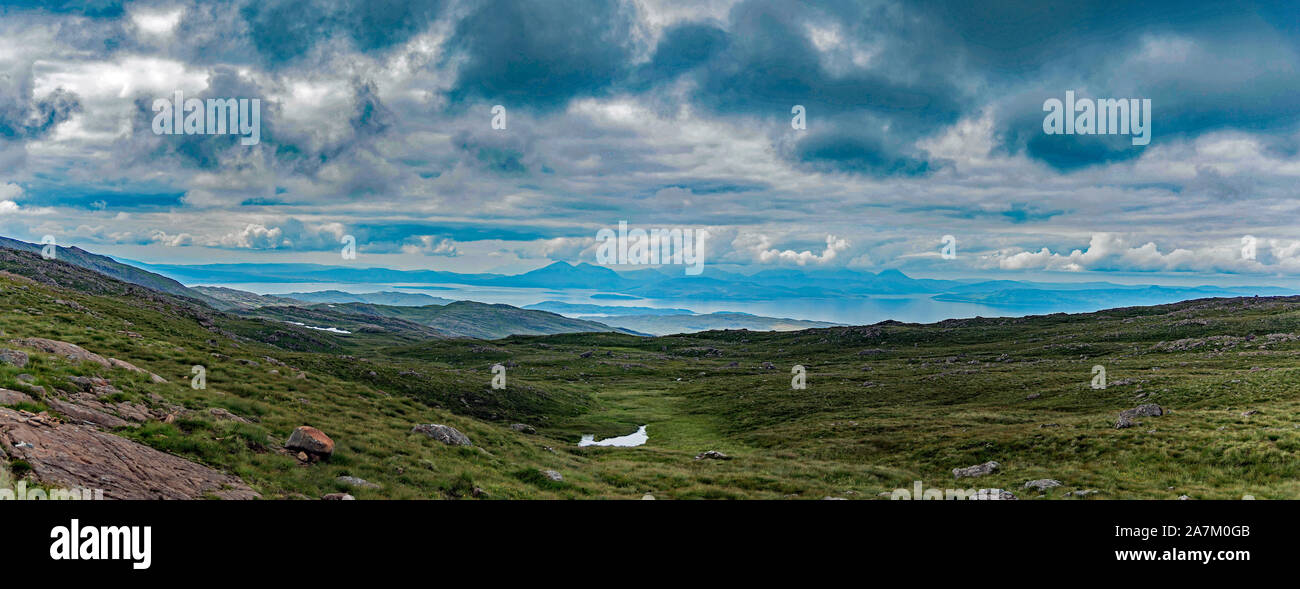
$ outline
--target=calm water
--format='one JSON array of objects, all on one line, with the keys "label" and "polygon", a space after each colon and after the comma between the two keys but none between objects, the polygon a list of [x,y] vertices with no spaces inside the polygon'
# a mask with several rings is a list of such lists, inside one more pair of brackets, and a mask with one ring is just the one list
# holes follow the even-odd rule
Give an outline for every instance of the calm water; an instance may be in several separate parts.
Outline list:
[{"label": "calm water", "polygon": [[648,435],[646,432],[646,426],[642,424],[636,432],[624,436],[608,438],[596,442],[592,434],[583,435],[578,444],[579,447],[592,446],[633,447],[645,444],[648,440]]}]

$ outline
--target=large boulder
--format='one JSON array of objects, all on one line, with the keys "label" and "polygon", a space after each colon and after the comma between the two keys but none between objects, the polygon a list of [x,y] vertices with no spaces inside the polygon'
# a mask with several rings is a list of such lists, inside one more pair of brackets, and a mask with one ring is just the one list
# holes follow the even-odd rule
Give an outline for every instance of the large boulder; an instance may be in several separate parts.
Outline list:
[{"label": "large boulder", "polygon": [[954,468],[952,471],[955,478],[972,477],[984,476],[992,473],[1000,468],[1000,464],[995,461],[989,461],[985,463],[961,468]]},{"label": "large boulder", "polygon": [[532,426],[525,424],[520,423],[516,423],[509,426],[515,431],[526,434],[537,434],[536,429]]},{"label": "large boulder", "polygon": [[118,499],[199,499],[209,497],[228,499],[252,499],[260,497],[239,478],[91,427],[59,423],[42,415],[0,408],[0,445],[15,458],[30,464],[32,475],[43,485],[70,488],[101,489],[105,498]]},{"label": "large boulder", "polygon": [[465,434],[450,426],[438,424],[420,424],[413,427],[412,433],[420,433],[449,445],[472,446],[472,442]]},{"label": "large boulder", "polygon": [[318,458],[325,458],[331,456],[335,448],[335,444],[328,436],[318,429],[310,426],[299,426],[292,433],[285,445],[286,449],[297,452],[302,452]]}]

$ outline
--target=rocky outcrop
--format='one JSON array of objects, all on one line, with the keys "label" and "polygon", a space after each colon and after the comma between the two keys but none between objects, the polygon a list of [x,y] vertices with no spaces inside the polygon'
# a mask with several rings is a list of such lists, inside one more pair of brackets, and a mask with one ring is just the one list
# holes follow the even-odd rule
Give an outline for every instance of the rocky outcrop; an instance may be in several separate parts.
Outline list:
[{"label": "rocky outcrop", "polygon": [[[69,360],[80,362],[92,362],[107,368],[117,368],[148,375],[153,383],[167,383],[166,379],[158,375],[138,367],[128,362],[114,358],[108,358],[87,350],[75,344],[44,338],[26,338],[13,340],[14,344],[31,348],[43,352],[60,356]],[[0,362],[5,362],[5,353],[21,355],[23,363],[14,365],[21,367],[26,364],[27,358],[25,353],[9,350],[2,350],[0,354]]]},{"label": "rocky outcrop", "polygon": [[992,473],[1000,468],[1000,464],[995,461],[989,461],[985,463],[961,468],[954,468],[952,471],[955,478],[972,477],[984,476]]},{"label": "rocky outcrop", "polygon": [[1052,479],[1038,479],[1029,481],[1024,484],[1024,488],[1034,488],[1041,492],[1049,488],[1058,487],[1062,485],[1059,481]]},{"label": "rocky outcrop", "polygon": [[43,484],[96,489],[102,489],[105,497],[115,499],[197,499],[211,497],[226,499],[254,499],[260,496],[238,478],[196,463],[90,427],[58,423],[47,416],[0,408],[0,443],[14,459],[22,459],[31,466],[31,474]]},{"label": "rocky outcrop", "polygon": [[411,429],[412,433],[420,433],[437,440],[445,444],[451,445],[472,446],[471,440],[463,433],[450,426],[438,424],[418,424]]},{"label": "rocky outcrop", "polygon": [[93,425],[111,429],[113,428],[130,426],[129,422],[117,416],[100,409],[55,398],[48,398],[45,403],[53,410],[65,416],[73,422],[85,425]]},{"label": "rocky outcrop", "polygon": [[333,454],[335,447],[334,442],[319,429],[309,426],[300,426],[294,430],[286,443],[285,448],[291,451],[304,453],[311,457],[320,458],[327,458]]},{"label": "rocky outcrop", "polygon": [[20,403],[31,403],[35,401],[31,397],[24,393],[7,389],[0,388],[0,405],[14,405]]},{"label": "rocky outcrop", "polygon": [[6,349],[0,349],[0,364],[5,364],[21,368],[26,366],[29,359],[27,354],[21,351]]},{"label": "rocky outcrop", "polygon": [[1166,413],[1158,404],[1144,404],[1135,408],[1122,411],[1119,415],[1115,427],[1117,429],[1123,429],[1139,425],[1142,423],[1136,419],[1139,417],[1154,417],[1163,415]]},{"label": "rocky outcrop", "polygon": [[139,368],[128,362],[111,357],[107,359],[110,365],[114,367],[130,371],[148,375],[153,383],[166,383],[167,380],[158,375],[143,369]]},{"label": "rocky outcrop", "polygon": [[18,345],[31,348],[43,352],[57,355],[73,361],[96,363],[107,368],[111,366],[107,358],[89,351],[77,345],[65,342],[43,338],[25,338],[12,341]]}]

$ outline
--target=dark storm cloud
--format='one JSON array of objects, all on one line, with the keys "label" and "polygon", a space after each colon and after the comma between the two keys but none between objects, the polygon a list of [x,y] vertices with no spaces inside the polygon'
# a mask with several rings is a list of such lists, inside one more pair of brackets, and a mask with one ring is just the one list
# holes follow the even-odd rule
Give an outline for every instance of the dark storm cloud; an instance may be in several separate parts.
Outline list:
[{"label": "dark storm cloud", "polygon": [[342,40],[356,50],[369,52],[386,50],[423,31],[438,15],[443,3],[439,1],[417,0],[349,0],[341,1],[319,0],[272,0],[245,3],[239,11],[247,23],[251,40],[265,60],[271,65],[276,66],[295,61],[307,55],[318,46]]},{"label": "dark storm cloud", "polygon": [[556,0],[544,2],[518,2],[507,0],[491,0],[481,3],[458,25],[451,43],[451,55],[465,59],[452,94],[453,102],[481,100],[512,106],[523,106],[546,110],[561,107],[574,97],[597,94],[625,77],[633,51],[632,31],[636,12],[628,2],[604,0]]}]

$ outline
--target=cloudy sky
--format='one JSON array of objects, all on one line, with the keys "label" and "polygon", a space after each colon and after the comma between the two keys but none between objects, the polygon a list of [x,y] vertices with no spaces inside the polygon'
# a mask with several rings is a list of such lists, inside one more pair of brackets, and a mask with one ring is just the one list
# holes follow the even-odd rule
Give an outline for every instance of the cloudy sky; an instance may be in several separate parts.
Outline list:
[{"label": "cloudy sky", "polygon": [[[338,262],[341,236],[356,236],[359,262],[378,266],[514,273],[560,260],[594,262],[595,233],[624,219],[632,226],[707,229],[707,263],[737,268],[810,267],[896,268],[921,277],[1138,276],[1148,283],[1194,276],[1196,282],[1300,283],[1300,22],[1293,2],[1242,2],[1203,7],[1181,2],[817,2],[746,0],[514,1],[258,0],[249,2],[6,2],[0,10],[0,234],[32,241],[53,234],[59,243],[147,262]],[[194,98],[258,98],[262,101],[261,143],[244,147],[232,136],[155,135],[151,104],[179,90]],[[1134,147],[1127,137],[1044,134],[1042,104],[1071,90],[1082,97],[1151,99],[1151,143]],[[940,256],[943,235],[957,238],[957,258]],[[806,129],[792,129],[792,106],[805,106]],[[506,129],[492,128],[493,105],[506,107]],[[1257,237],[1256,259],[1242,257],[1242,238]]]}]

